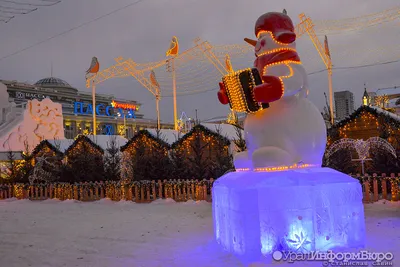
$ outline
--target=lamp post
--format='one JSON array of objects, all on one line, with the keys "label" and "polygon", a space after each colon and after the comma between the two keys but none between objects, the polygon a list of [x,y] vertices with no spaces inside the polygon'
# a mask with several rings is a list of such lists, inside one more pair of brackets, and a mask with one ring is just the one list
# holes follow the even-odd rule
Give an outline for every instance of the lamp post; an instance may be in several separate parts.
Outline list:
[{"label": "lamp post", "polygon": [[126,137],[126,116],[124,112],[121,114],[119,111],[118,113],[118,117],[121,117],[122,115],[123,119],[124,126],[123,128],[124,132],[124,135],[122,136]]},{"label": "lamp post", "polygon": [[96,104],[96,86],[94,82],[92,82],[92,107],[93,129],[93,135],[97,135],[97,131],[96,114],[96,108],[95,110]]}]

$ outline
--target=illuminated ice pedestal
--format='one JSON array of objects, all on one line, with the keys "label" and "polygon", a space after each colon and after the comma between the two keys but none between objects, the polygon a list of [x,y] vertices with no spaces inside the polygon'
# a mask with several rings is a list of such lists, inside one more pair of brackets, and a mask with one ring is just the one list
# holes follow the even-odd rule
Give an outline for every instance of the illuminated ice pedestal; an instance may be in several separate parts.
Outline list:
[{"label": "illuminated ice pedestal", "polygon": [[308,251],[324,251],[335,249],[363,247],[365,239],[365,232],[364,213],[362,201],[362,189],[358,180],[329,168],[311,168],[277,172],[232,172],[218,179],[213,186],[213,211],[215,235],[217,241],[223,248],[247,261],[256,261],[279,250],[303,252]]}]

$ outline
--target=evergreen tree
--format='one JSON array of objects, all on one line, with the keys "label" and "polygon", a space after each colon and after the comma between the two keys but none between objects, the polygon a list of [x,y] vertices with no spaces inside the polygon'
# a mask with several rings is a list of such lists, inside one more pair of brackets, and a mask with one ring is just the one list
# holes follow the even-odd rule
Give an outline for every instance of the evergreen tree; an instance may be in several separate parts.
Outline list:
[{"label": "evergreen tree", "polygon": [[[211,151],[216,160],[211,161],[213,162],[212,174],[213,178],[218,178],[224,174],[228,171],[234,169],[232,156],[229,151],[229,144],[226,142],[227,138],[225,139],[220,138],[216,138],[214,145],[212,147]],[[220,136],[222,136],[222,132],[220,127],[216,127],[216,133]]]},{"label": "evergreen tree", "polygon": [[236,133],[236,138],[234,141],[236,149],[236,152],[242,152],[247,150],[246,143],[245,138],[244,140],[243,129],[239,126],[234,124]]},{"label": "evergreen tree", "polygon": [[384,117],[378,117],[378,125],[379,137],[384,139],[387,140],[390,136],[390,127],[388,123],[389,122],[386,122]]},{"label": "evergreen tree", "polygon": [[100,181],[104,180],[105,176],[104,167],[103,156],[97,151],[86,141],[82,141],[79,147],[74,147],[72,151],[68,154],[68,165],[62,167],[63,171],[63,176],[62,178],[63,182],[79,182],[96,181]]},{"label": "evergreen tree", "polygon": [[184,180],[191,179],[191,172],[189,168],[188,163],[187,157],[185,152],[180,150],[178,147],[177,149],[173,149],[170,151],[171,167],[171,171],[170,175],[171,179],[180,179]]},{"label": "evergreen tree", "polygon": [[108,143],[107,142],[107,147],[105,155],[104,163],[106,178],[108,180],[113,180],[115,181],[120,179],[121,173],[121,166],[120,164],[121,160],[121,156],[119,148],[117,145],[116,138],[115,136],[111,137],[110,138],[110,139]]},{"label": "evergreen tree", "polygon": [[325,156],[322,165],[325,167],[329,167],[331,168],[347,174],[359,172],[358,171],[359,168],[355,165],[360,163],[352,161],[352,151],[347,149],[340,149],[332,155],[330,156],[329,160],[329,164],[327,164],[327,160]]},{"label": "evergreen tree", "polygon": [[[171,149],[169,154],[171,163],[171,174],[170,172],[171,179],[180,179],[184,180],[191,179],[191,173],[188,166],[189,163],[187,158],[186,151],[184,151],[178,147]],[[179,131],[177,136],[176,134],[175,136],[175,140],[177,141],[181,138],[181,134]]]},{"label": "evergreen tree", "polygon": [[149,180],[169,179],[171,175],[171,160],[169,156],[169,148],[165,136],[162,134],[160,129],[156,129],[156,140],[159,142],[154,142],[152,147],[149,153],[148,164],[149,165],[147,169],[148,171],[147,175]]},{"label": "evergreen tree", "polygon": [[370,149],[370,157],[372,160],[371,165],[370,163],[371,167],[368,171],[368,172],[375,173],[399,173],[400,169],[397,163],[397,158],[395,158],[392,154],[385,150],[376,146],[372,148],[374,149]]},{"label": "evergreen tree", "polygon": [[34,167],[32,163],[32,156],[30,148],[28,142],[24,141],[24,150],[21,156],[22,156],[22,161],[18,169],[18,171],[16,175],[16,179],[15,181],[19,183],[28,183],[29,181],[29,176],[32,174]]},{"label": "evergreen tree", "polygon": [[211,161],[210,158],[205,155],[205,150],[209,148],[210,144],[204,143],[201,137],[201,132],[198,130],[193,133],[194,137],[194,141],[191,145],[191,154],[188,158],[190,171],[192,178],[199,179],[209,178],[210,169],[210,165]]},{"label": "evergreen tree", "polygon": [[7,152],[7,161],[5,165],[6,166],[4,176],[4,180],[5,178],[6,182],[15,182],[18,175],[18,162],[16,158],[15,152],[11,151],[11,149],[10,148]]},{"label": "evergreen tree", "polygon": [[129,155],[130,157],[130,167],[131,171],[130,172],[132,176],[131,180],[147,180],[146,174],[149,167],[151,167],[149,163],[148,162],[148,156],[146,152],[146,147],[145,143],[141,142],[137,142],[135,145],[134,151]]}]

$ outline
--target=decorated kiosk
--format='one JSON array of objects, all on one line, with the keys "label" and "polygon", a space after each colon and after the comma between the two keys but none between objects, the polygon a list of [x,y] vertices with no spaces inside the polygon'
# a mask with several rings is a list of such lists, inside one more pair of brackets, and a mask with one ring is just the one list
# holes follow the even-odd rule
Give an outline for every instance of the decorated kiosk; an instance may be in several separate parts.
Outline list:
[{"label": "decorated kiosk", "polygon": [[270,12],[259,17],[255,25],[255,33],[257,40],[245,39],[245,41],[254,46],[256,57],[253,68],[235,72],[223,77],[218,94],[221,104],[229,104],[233,110],[247,113],[244,128],[248,151],[236,154],[234,161],[236,172],[229,173],[217,180],[213,187],[213,214],[216,240],[226,250],[249,262],[261,260],[276,251],[292,251],[299,252],[322,251],[360,247],[364,246],[365,238],[365,227],[361,185],[358,181],[349,176],[329,168],[321,168],[326,142],[326,128],[320,112],[307,98],[308,92],[307,75],[296,50],[294,26],[290,18],[286,13]]}]

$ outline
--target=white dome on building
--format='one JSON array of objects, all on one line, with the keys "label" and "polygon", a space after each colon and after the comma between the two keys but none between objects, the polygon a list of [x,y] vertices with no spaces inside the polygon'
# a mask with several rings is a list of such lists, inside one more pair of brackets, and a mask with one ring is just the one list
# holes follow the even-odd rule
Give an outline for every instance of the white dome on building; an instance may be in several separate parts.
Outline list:
[{"label": "white dome on building", "polygon": [[77,93],[78,91],[77,89],[72,87],[70,84],[63,80],[55,77],[47,77],[49,78],[45,78],[38,81],[34,84],[35,86],[45,88],[52,88],[57,89],[64,92]]}]

